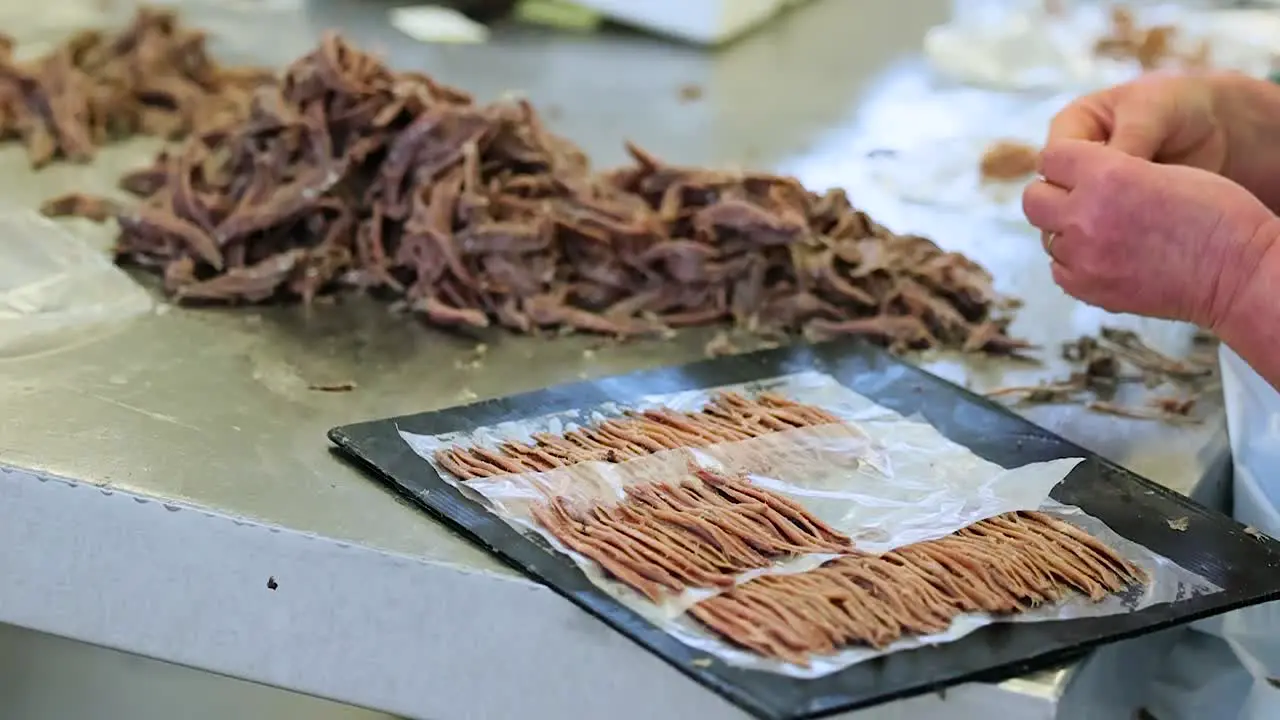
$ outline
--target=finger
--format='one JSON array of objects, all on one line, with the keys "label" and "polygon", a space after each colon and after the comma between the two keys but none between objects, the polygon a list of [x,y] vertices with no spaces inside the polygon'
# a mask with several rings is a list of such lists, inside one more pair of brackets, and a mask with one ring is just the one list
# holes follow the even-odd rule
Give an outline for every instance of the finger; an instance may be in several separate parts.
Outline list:
[{"label": "finger", "polygon": [[1046,237],[1042,239],[1046,245],[1046,252],[1055,265],[1068,269],[1080,269],[1082,256],[1091,254],[1090,245],[1091,241],[1089,237],[1075,228],[1069,227],[1061,231],[1052,233],[1052,238]]},{"label": "finger", "polygon": [[1105,142],[1108,137],[1109,122],[1086,100],[1074,102],[1055,116],[1050,124],[1047,142],[1062,140],[1080,140],[1096,142]]},{"label": "finger", "polygon": [[1115,157],[1115,151],[1107,146],[1096,142],[1073,140],[1061,140],[1049,144],[1042,150],[1040,158],[1040,171],[1045,180],[1069,191],[1075,188],[1086,171],[1092,167],[1097,167]]},{"label": "finger", "polygon": [[1069,194],[1067,190],[1046,181],[1036,181],[1028,184],[1022,195],[1022,207],[1028,221],[1034,226],[1046,232],[1059,232],[1065,228],[1065,215],[1066,205]]},{"label": "finger", "polygon": [[1072,272],[1067,266],[1054,259],[1051,263],[1051,271],[1054,282],[1065,292],[1073,297],[1079,297],[1073,290],[1078,287],[1078,283]]},{"label": "finger", "polygon": [[1149,111],[1139,113],[1131,111],[1118,114],[1114,129],[1108,142],[1109,147],[1145,160],[1153,160],[1170,133],[1163,120],[1165,115],[1159,112]]}]

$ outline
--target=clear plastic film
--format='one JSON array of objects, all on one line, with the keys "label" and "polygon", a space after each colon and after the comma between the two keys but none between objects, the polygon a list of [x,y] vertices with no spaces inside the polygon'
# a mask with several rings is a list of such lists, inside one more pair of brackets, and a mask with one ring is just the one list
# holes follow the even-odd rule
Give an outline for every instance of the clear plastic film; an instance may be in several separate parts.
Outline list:
[{"label": "clear plastic film", "polygon": [[1074,507],[1046,501],[1039,509],[1087,532],[1142,569],[1148,575],[1148,584],[1121,595],[1114,595],[1096,603],[1082,596],[1076,596],[1061,603],[1043,606],[1014,615],[995,616],[983,613],[968,613],[957,616],[946,631],[933,635],[908,635],[883,648],[851,647],[832,655],[814,657],[807,667],[763,657],[732,644],[712,633],[688,616],[682,616],[667,622],[663,629],[682,642],[722,661],[731,666],[770,672],[801,678],[816,678],[836,672],[850,666],[891,653],[955,641],[991,624],[999,622],[1041,622],[1105,616],[1132,612],[1151,606],[1217,592],[1221,589],[1200,576],[1153,552],[1117,534],[1099,520]]},{"label": "clear plastic film", "polygon": [[86,329],[137,316],[152,309],[152,300],[146,291],[110,262],[105,252],[31,210],[0,209],[0,357],[46,351],[71,341],[84,339]]},{"label": "clear plastic film", "polygon": [[[452,446],[496,448],[502,441],[532,441],[535,433],[559,434],[619,416],[624,408],[609,405],[505,423],[465,433],[424,436],[401,431],[402,438],[446,479],[517,529],[538,536],[573,560],[596,586],[684,642],[732,665],[803,677],[817,677],[888,652],[957,639],[999,618],[973,614],[960,615],[948,631],[937,636],[905,638],[882,650],[858,647],[815,659],[808,668],[766,658],[733,646],[684,614],[690,606],[721,591],[702,587],[652,601],[607,575],[596,563],[569,549],[532,519],[531,508],[551,496],[607,503],[621,500],[630,485],[674,481],[690,476],[690,465],[746,476],[751,483],[800,504],[820,520],[851,537],[859,551],[883,552],[908,544],[939,538],[984,519],[1012,511],[1046,508],[1103,540],[1151,575],[1151,583],[1138,596],[1101,602],[1071,602],[1019,616],[1017,622],[1110,614],[1217,589],[1206,581],[1119,537],[1077,509],[1055,505],[1048,494],[1081,460],[1065,459],[1007,469],[983,459],[926,424],[884,408],[820,372],[808,372],[747,384],[647,397],[628,409],[659,407],[686,411],[700,409],[719,391],[734,391],[749,396],[767,390],[832,413],[842,422],[786,430],[742,441],[663,451],[619,463],[587,462],[546,472],[513,474],[459,481],[435,462],[435,451]],[[761,575],[795,573],[814,569],[837,555],[814,552],[734,576],[739,584]]]},{"label": "clear plastic film", "polygon": [[1005,90],[1090,91],[1134,79],[1143,71],[1136,61],[1098,57],[1093,48],[1108,32],[1110,6],[1125,6],[1131,10],[1139,27],[1166,25],[1177,28],[1173,49],[1189,53],[1203,41],[1208,46],[1210,66],[1220,70],[1234,70],[1262,78],[1270,71],[1275,48],[1280,44],[1280,17],[1267,10],[1214,8],[1211,2],[1136,2],[1122,3],[1088,2],[1062,3],[1065,12],[1055,16],[1044,9],[1049,3],[1016,3],[1000,12],[989,11],[978,22],[959,17],[928,32],[924,45],[925,55],[936,71],[961,82]]},{"label": "clear plastic film", "polygon": [[285,63],[310,49],[315,41],[315,30],[307,24],[306,0],[45,0],[39,4],[0,2],[0,26],[4,34],[15,41],[14,55],[20,60],[34,59],[54,50],[77,32],[89,30],[116,32],[126,27],[140,8],[169,9],[179,13],[183,25],[206,34],[218,60],[230,63],[247,62],[266,66]]}]

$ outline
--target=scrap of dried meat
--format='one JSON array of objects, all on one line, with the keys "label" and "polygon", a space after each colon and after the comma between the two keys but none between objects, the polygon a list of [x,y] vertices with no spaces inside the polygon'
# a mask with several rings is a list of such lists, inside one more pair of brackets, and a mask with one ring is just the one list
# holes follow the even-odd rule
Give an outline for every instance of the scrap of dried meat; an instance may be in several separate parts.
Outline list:
[{"label": "scrap of dried meat", "polygon": [[1059,602],[1075,592],[1096,602],[1145,580],[1144,573],[1109,548],[1077,528],[1051,516],[1036,512],[1017,512],[986,519],[943,538],[908,545],[882,555],[846,555],[810,572],[759,577],[693,606],[690,615],[728,641],[767,657],[806,666],[814,656],[828,655],[853,645],[881,648],[905,636],[936,633],[946,629],[959,614],[970,612],[1012,614],[1043,604]]},{"label": "scrap of dried meat", "polygon": [[1180,31],[1177,26],[1171,25],[1140,26],[1131,9],[1121,3],[1111,7],[1109,31],[1095,42],[1095,53],[1100,56],[1121,60],[1134,60],[1145,70],[1174,67],[1190,70],[1205,69],[1211,65],[1211,47],[1207,40],[1202,39],[1189,46],[1181,42]]},{"label": "scrap of dried meat", "polygon": [[510,474],[541,472],[592,461],[618,463],[666,450],[739,441],[775,432],[840,422],[837,417],[820,408],[797,403],[774,393],[765,392],[753,399],[731,392],[717,393],[703,409],[689,412],[660,408],[628,412],[625,417],[603,421],[595,426],[569,431],[561,435],[535,433],[533,444],[508,441],[497,448],[462,448],[456,446],[439,450],[433,456],[440,466],[461,480]]},{"label": "scrap of dried meat", "polygon": [[704,94],[704,90],[702,86],[695,83],[687,83],[680,86],[678,90],[678,98],[683,102],[693,102],[702,98]]},{"label": "scrap of dried meat", "polygon": [[120,210],[118,204],[106,198],[78,193],[71,193],[49,199],[41,205],[40,212],[47,217],[80,217],[98,222],[102,222],[118,214]]},{"label": "scrap of dried meat", "polygon": [[[1181,359],[1170,357],[1150,347],[1133,331],[1103,326],[1097,336],[1084,336],[1064,344],[1061,349],[1062,358],[1080,368],[1066,378],[1034,385],[1001,387],[986,393],[989,398],[1012,397],[1022,403],[1057,403],[1080,402],[1093,411],[1114,416],[1145,420],[1159,420],[1173,424],[1184,424],[1201,422],[1193,413],[1199,394],[1205,391],[1213,375],[1213,357]],[[1122,383],[1144,383],[1149,389],[1169,384],[1179,389],[1179,396],[1150,398],[1146,407],[1132,407],[1113,401]],[[1197,346],[1205,344],[1198,336],[1194,342]]]},{"label": "scrap of dried meat", "polygon": [[[939,347],[998,353],[1012,350],[989,274],[974,262],[920,237],[895,235],[856,209],[841,190],[811,193],[790,177],[670,165],[631,145],[631,166],[593,174],[582,151],[548,131],[528,102],[481,103],[420,73],[397,72],[333,34],[286,69],[280,83],[249,85],[246,73],[219,69],[199,52],[198,35],[177,29],[171,15],[146,10],[128,36],[148,49],[128,53],[124,39],[90,43],[112,68],[145,70],[155,54],[190,70],[129,78],[128,90],[152,105],[129,104],[128,129],[155,132],[159,112],[186,141],[120,182],[143,199],[139,207],[122,212],[117,258],[164,274],[169,292],[188,301],[239,303],[311,298],[347,285],[393,298],[431,324],[468,327],[496,325],[518,332],[570,329],[611,335],[666,334],[673,328],[730,321],[768,335],[810,331],[826,335],[859,335],[899,349]],[[83,154],[82,132],[59,135],[52,120],[30,131],[50,135],[63,155]],[[236,121],[196,125],[211,104]],[[190,88],[189,76],[201,78],[200,92]]]},{"label": "scrap of dried meat", "polygon": [[810,553],[838,553],[852,551],[851,539],[825,525],[801,506],[745,480],[698,469],[694,477],[674,482],[629,486],[626,499],[618,503],[578,507],[562,497],[554,497],[532,509],[535,520],[570,549],[600,564],[610,575],[654,601],[690,588],[732,587],[738,573],[769,566],[779,558]]},{"label": "scrap of dried meat", "polygon": [[981,158],[979,170],[982,181],[1008,182],[1026,179],[1036,173],[1040,149],[1034,145],[1012,140],[998,140],[988,146]]},{"label": "scrap of dried meat", "polygon": [[1186,400],[1174,398],[1155,398],[1148,407],[1132,407],[1105,401],[1092,401],[1085,406],[1094,412],[1137,420],[1155,420],[1175,425],[1198,424],[1203,420],[1191,415],[1194,399],[1189,406]]},{"label": "scrap of dried meat", "polygon": [[[92,30],[78,33],[47,54],[29,61],[19,61],[13,56],[11,39],[0,41],[0,139],[17,139],[25,145],[32,165],[38,168],[58,159],[79,162],[90,161],[102,144],[136,135],[149,135],[175,139],[193,134],[204,135],[243,117],[256,87],[275,82],[271,74],[254,69],[221,67],[207,56],[204,33],[181,27],[173,11],[142,7],[129,27],[115,35]],[[96,208],[85,205],[84,215],[96,217]]]},{"label": "scrap of dried meat", "polygon": [[1149,346],[1133,331],[1116,328],[1104,327],[1100,332],[1097,342],[1100,348],[1131,364],[1149,378],[1148,384],[1170,381],[1187,383],[1204,379],[1213,374],[1212,364],[1202,364],[1170,357]]}]

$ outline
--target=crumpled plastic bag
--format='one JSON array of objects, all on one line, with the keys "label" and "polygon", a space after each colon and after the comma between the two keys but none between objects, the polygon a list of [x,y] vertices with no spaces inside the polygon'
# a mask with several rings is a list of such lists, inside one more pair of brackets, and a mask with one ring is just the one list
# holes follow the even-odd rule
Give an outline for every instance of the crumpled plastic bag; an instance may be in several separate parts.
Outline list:
[{"label": "crumpled plastic bag", "polygon": [[101,250],[33,211],[0,209],[0,357],[19,355],[49,349],[60,343],[83,338],[85,331],[110,322],[124,320],[150,311],[153,305],[150,294],[114,265]]},{"label": "crumpled plastic bag", "polygon": [[1015,224],[1026,225],[1021,205],[1021,195],[1026,184],[1034,179],[1034,175],[1011,181],[997,181],[982,179],[980,171],[982,156],[993,143],[1003,140],[1022,142],[1037,148],[1043,143],[1052,117],[1072,100],[1073,95],[1061,95],[1027,106],[1025,110],[984,126],[982,133],[933,139],[912,146],[877,149],[865,158],[869,175],[877,185],[906,202],[922,204]]},{"label": "crumpled plastic bag", "polygon": [[[1109,30],[1109,3],[1093,2],[1073,5],[1064,16],[1055,18],[1042,11],[1043,3],[1021,3],[1002,12],[986,12],[981,20],[962,17],[932,29],[925,37],[924,54],[938,73],[960,82],[1007,90],[1071,91],[1082,92],[1118,84],[1137,77],[1142,71],[1136,62],[1096,57],[1093,44]],[[1178,27],[1177,42],[1193,44],[1205,39],[1209,46],[1211,67],[1223,70],[1233,70],[1264,78],[1271,70],[1276,49],[1280,47],[1280,14],[1263,9],[1225,9],[1208,7],[1215,3],[1120,3],[1132,9],[1140,26],[1167,24]]]},{"label": "crumpled plastic bag", "polygon": [[[1234,352],[1224,345],[1220,351],[1223,388],[1232,453],[1235,465],[1233,475],[1233,515],[1238,521],[1274,537],[1280,537],[1280,394]],[[1260,680],[1280,679],[1280,601],[1228,613],[1221,617],[1217,633],[1227,641],[1250,673]]]},{"label": "crumpled plastic bag", "polygon": [[117,31],[126,27],[141,7],[168,8],[178,12],[183,26],[205,32],[219,61],[270,66],[286,63],[311,49],[316,39],[316,29],[309,26],[305,11],[308,0],[42,0],[34,10],[30,4],[17,2],[0,2],[0,32],[15,40],[15,53],[19,60],[31,59],[52,51],[74,33],[85,30]]},{"label": "crumpled plastic bag", "polygon": [[24,3],[0,3],[0,26],[5,34],[16,41],[15,51],[20,59],[27,59],[45,53],[76,32],[88,29],[116,27],[123,24],[138,4],[130,0],[42,0],[35,9]]}]

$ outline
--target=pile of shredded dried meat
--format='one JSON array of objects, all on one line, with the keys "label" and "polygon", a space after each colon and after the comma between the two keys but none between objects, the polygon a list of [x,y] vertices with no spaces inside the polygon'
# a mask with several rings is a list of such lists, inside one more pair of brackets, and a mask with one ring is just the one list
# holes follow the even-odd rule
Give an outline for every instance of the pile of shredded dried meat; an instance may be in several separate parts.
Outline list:
[{"label": "pile of shredded dried meat", "polygon": [[129,28],[114,36],[93,30],[79,33],[48,54],[24,63],[15,59],[13,39],[0,35],[0,139],[18,139],[26,146],[32,164],[38,168],[56,159],[84,162],[93,159],[97,146],[136,135],[181,138],[193,133],[202,136],[223,125],[245,118],[254,88],[275,81],[271,73],[251,68],[228,68],[217,65],[206,53],[204,33],[180,27],[172,12],[142,8]]},{"label": "pile of shredded dried meat", "polygon": [[[943,347],[1002,353],[1022,346],[1006,336],[1002,304],[985,269],[959,254],[944,252],[926,238],[893,234],[853,207],[841,190],[811,193],[792,178],[671,165],[631,145],[632,165],[610,172],[592,173],[581,150],[546,130],[530,104],[514,100],[483,104],[420,73],[397,72],[331,33],[315,51],[291,64],[277,83],[261,82],[253,72],[217,68],[200,52],[200,34],[178,29],[171,14],[145,10],[122,37],[68,45],[27,73],[49,76],[26,101],[22,133],[35,148],[39,133],[53,133],[62,154],[81,160],[106,129],[82,137],[85,129],[114,127],[89,108],[122,106],[119,132],[190,133],[185,141],[121,182],[143,201],[119,212],[118,258],[161,272],[168,292],[181,301],[239,303],[311,298],[342,287],[366,288],[441,326],[483,327],[494,324],[523,333],[545,328],[629,336],[731,320],[760,333],[806,332],[813,338],[858,334],[898,348]],[[45,212],[101,218],[112,206],[96,197],[72,196],[49,200]]]},{"label": "pile of shredded dried meat", "polygon": [[1018,512],[981,521],[944,538],[912,544],[881,555],[854,555],[838,558],[811,572],[759,577],[692,607],[689,614],[729,641],[767,657],[807,666],[813,656],[827,655],[852,645],[883,647],[904,636],[933,634],[947,629],[956,616],[966,612],[1015,613],[1045,603],[1059,602],[1075,592],[1097,601],[1145,580],[1143,572],[1094,538],[1068,523],[1039,512]]}]

